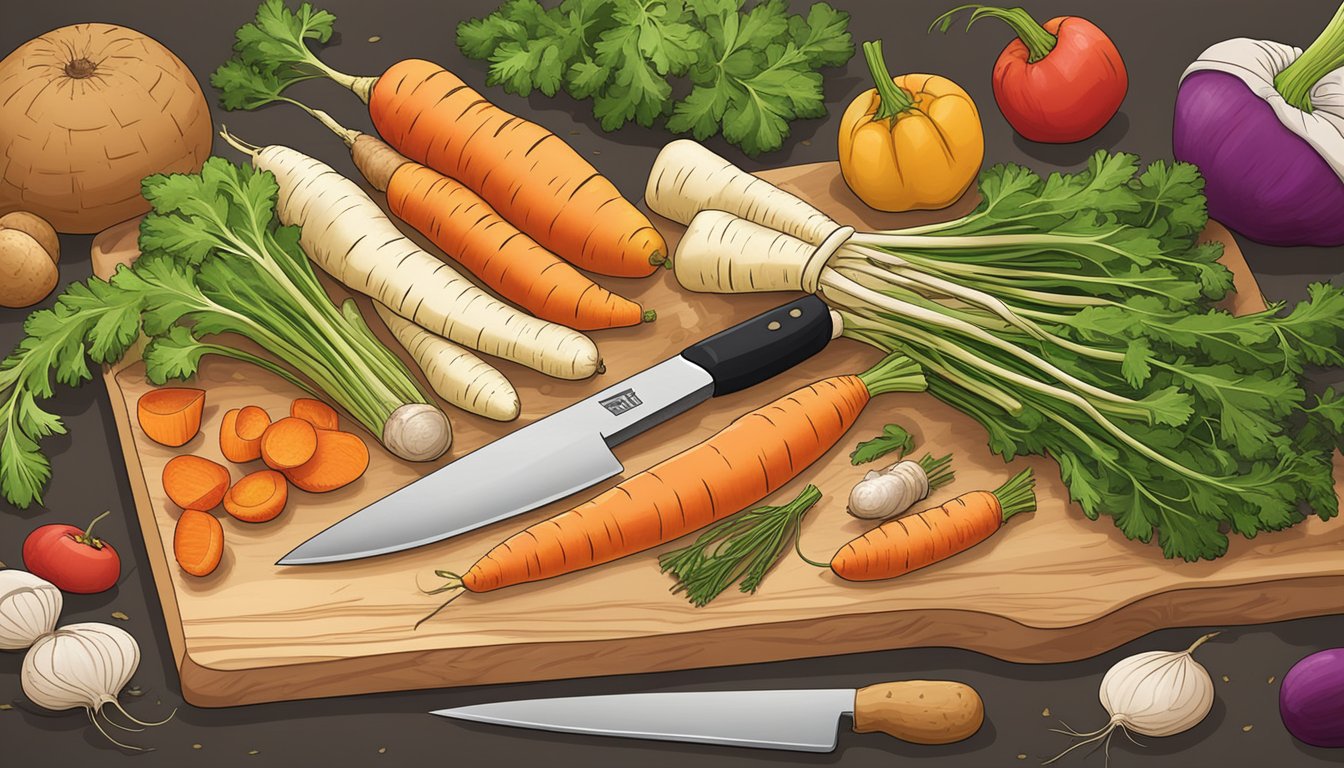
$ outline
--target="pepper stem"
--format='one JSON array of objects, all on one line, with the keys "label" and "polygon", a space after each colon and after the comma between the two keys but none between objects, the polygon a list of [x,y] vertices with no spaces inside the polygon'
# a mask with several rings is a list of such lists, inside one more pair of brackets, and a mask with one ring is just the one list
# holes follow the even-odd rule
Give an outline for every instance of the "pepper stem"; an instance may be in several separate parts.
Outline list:
[{"label": "pepper stem", "polygon": [[94,518],[85,528],[80,536],[76,537],[76,540],[84,544],[100,549],[103,545],[99,540],[93,537],[92,532],[96,524],[101,520],[110,514],[110,509]]},{"label": "pepper stem", "polygon": [[1033,63],[1042,59],[1053,50],[1057,42],[1057,37],[1049,32],[1022,7],[1004,8],[975,4],[970,4],[954,8],[940,16],[929,26],[931,31],[935,26],[945,33],[951,24],[951,17],[963,10],[974,9],[967,24],[967,30],[979,19],[989,17],[998,19],[1009,25],[1029,51],[1028,62]]},{"label": "pepper stem", "polygon": [[912,96],[906,91],[895,84],[884,62],[880,41],[870,41],[863,44],[863,53],[880,99],[879,106],[874,116],[874,120],[895,118],[898,114],[911,108],[914,103]]},{"label": "pepper stem", "polygon": [[1277,75],[1274,80],[1275,88],[1288,104],[1304,112],[1310,113],[1314,110],[1310,100],[1311,90],[1321,78],[1344,65],[1344,5],[1342,5],[1318,37],[1303,54]]}]

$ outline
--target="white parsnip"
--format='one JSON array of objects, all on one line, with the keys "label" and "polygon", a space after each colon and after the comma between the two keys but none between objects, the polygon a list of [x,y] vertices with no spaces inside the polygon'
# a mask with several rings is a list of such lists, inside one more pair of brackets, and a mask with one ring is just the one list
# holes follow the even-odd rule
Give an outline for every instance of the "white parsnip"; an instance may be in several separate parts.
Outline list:
[{"label": "white parsnip", "polygon": [[238,142],[235,146],[251,154],[254,167],[273,173],[279,186],[278,213],[282,223],[302,226],[301,247],[315,263],[349,288],[365,294],[422,327],[459,344],[518,363],[561,379],[584,379],[597,372],[600,362],[595,344],[580,332],[524,314],[477,287],[445,262],[424,251],[405,236],[362,189],[330,167],[291,148],[275,145],[253,149]]},{"label": "white parsnip", "polygon": [[645,202],[655,213],[687,226],[700,211],[711,210],[725,211],[774,230],[786,233],[814,245],[822,243],[839,225],[827,215],[795,196],[742,170],[697,142],[689,140],[676,140],[666,145],[655,160],[646,189]]},{"label": "white parsnip", "polygon": [[511,421],[520,414],[519,395],[509,381],[497,370],[466,349],[435,334],[398,315],[384,305],[375,301],[374,305],[380,317],[420,367],[434,390],[449,403],[470,412],[500,421]]}]

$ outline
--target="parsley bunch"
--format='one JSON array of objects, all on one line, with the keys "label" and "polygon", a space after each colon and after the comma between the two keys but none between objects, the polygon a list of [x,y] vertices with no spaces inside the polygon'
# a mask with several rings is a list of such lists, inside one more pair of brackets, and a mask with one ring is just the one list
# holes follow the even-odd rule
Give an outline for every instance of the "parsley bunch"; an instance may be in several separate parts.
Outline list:
[{"label": "parsley bunch", "polygon": [[1167,557],[1212,559],[1225,553],[1231,531],[1246,537],[1295,525],[1311,510],[1324,519],[1338,514],[1331,462],[1344,430],[1344,398],[1332,390],[1309,395],[1305,375],[1311,367],[1344,368],[1344,288],[1322,283],[1309,286],[1308,299],[1290,310],[1278,303],[1256,313],[1235,317],[1217,305],[1232,288],[1231,272],[1218,262],[1223,246],[1199,240],[1207,220],[1202,179],[1194,165],[1155,162],[1142,169],[1136,156],[1101,151],[1082,172],[1041,177],[1018,165],[998,165],[981,174],[979,207],[962,219],[899,231],[856,235],[829,263],[820,293],[844,315],[846,335],[917,360],[928,375],[930,392],[984,424],[992,450],[1006,457],[1042,453],[1056,459],[1071,496],[1089,517],[1110,516],[1127,537],[1147,542],[1155,536]]},{"label": "parsley bunch", "polygon": [[[39,404],[54,393],[52,381],[74,387],[92,378],[87,360],[106,365],[120,360],[142,336],[148,340],[141,353],[147,380],[156,385],[194,375],[203,355],[218,355],[261,366],[309,393],[324,392],[379,438],[387,418],[404,403],[430,403],[403,364],[376,339],[350,299],[339,309],[329,300],[299,244],[299,228],[279,226],[275,213],[277,187],[273,175],[211,157],[199,174],[156,175],[145,179],[141,188],[153,211],[140,223],[140,257],[129,267],[119,267],[108,281],[96,277],[69,286],[50,309],[35,310],[24,323],[25,337],[0,364],[0,494],[20,508],[39,501],[52,470],[38,442],[49,435],[66,433],[60,418]],[[239,336],[255,345],[237,346]]]},{"label": "parsley bunch", "polygon": [[[488,82],[523,97],[535,90],[554,97],[562,88],[576,99],[593,99],[593,111],[604,130],[614,131],[632,120],[648,128],[665,116],[667,129],[703,140],[719,133],[752,156],[780,148],[793,119],[822,117],[826,113],[820,68],[844,65],[855,53],[848,27],[849,16],[823,3],[815,3],[805,16],[788,13],[788,0],[764,0],[745,12],[743,0],[568,0],[546,10],[535,0],[509,0],[493,14],[458,24],[457,43],[466,56],[490,62]],[[674,81],[687,78],[690,88],[683,97],[674,98]]]}]

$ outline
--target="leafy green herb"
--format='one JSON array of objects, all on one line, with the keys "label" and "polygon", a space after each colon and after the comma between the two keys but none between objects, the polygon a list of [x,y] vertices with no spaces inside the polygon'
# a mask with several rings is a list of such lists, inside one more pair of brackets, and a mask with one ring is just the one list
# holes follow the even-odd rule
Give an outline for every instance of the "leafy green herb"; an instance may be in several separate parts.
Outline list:
[{"label": "leafy green herb", "polygon": [[753,594],[789,544],[796,541],[802,517],[821,499],[820,490],[809,484],[796,498],[782,506],[764,506],[734,515],[711,526],[690,545],[661,555],[659,561],[662,572],[671,572],[677,581],[672,589],[674,593],[685,592],[689,600],[698,607],[704,606],[740,578],[740,592]]},{"label": "leafy green herb", "polygon": [[872,439],[859,443],[854,451],[850,455],[851,464],[856,466],[873,461],[895,451],[899,451],[897,458],[902,458],[914,448],[914,438],[906,429],[896,424],[889,424],[884,427],[882,434]]},{"label": "leafy green herb", "polygon": [[1201,178],[1193,165],[1156,162],[1141,170],[1136,156],[1102,152],[1082,172],[1041,177],[1018,165],[993,166],[980,179],[981,204],[964,218],[909,230],[858,235],[832,262],[821,294],[843,311],[847,335],[917,360],[929,375],[929,391],[982,422],[992,449],[1006,457],[1044,453],[1056,459],[1071,495],[1090,518],[1108,514],[1128,537],[1148,542],[1156,535],[1166,556],[1190,560],[1219,557],[1228,549],[1228,530],[1248,537],[1300,523],[1308,509],[1325,519],[1337,514],[1331,458],[1344,430],[1344,402],[1334,391],[1308,396],[1302,373],[1310,366],[1344,367],[1344,287],[1310,285],[1307,299],[1288,312],[1282,304],[1237,318],[1215,306],[1232,288],[1231,273],[1218,262],[1221,245],[1196,242],[1206,220]]},{"label": "leafy green herb", "polygon": [[[39,501],[51,468],[39,445],[41,438],[66,432],[61,419],[38,404],[53,394],[53,381],[73,387],[92,378],[87,360],[103,365],[118,361],[142,335],[148,339],[142,353],[146,377],[152,384],[193,376],[203,355],[214,354],[259,365],[309,393],[324,392],[378,437],[389,415],[402,404],[430,402],[401,363],[360,323],[355,323],[330,301],[298,244],[299,228],[278,226],[274,209],[278,189],[273,176],[211,157],[198,175],[155,175],[144,180],[143,193],[154,209],[140,225],[140,257],[131,267],[121,267],[106,281],[96,278],[68,286],[52,308],[33,312],[24,324],[25,336],[0,366],[0,494],[20,508]],[[215,338],[230,333],[252,340],[274,358],[260,356]]]},{"label": "leafy green herb", "polygon": [[[604,130],[613,131],[631,121],[647,127],[666,117],[668,130],[704,139],[720,133],[751,156],[780,148],[793,119],[825,116],[825,104],[819,68],[844,65],[854,53],[846,15],[821,2],[812,6],[805,17],[788,13],[788,0],[764,0],[745,12],[743,0],[567,0],[547,10],[535,0],[508,0],[493,14],[458,24],[458,45],[468,57],[490,61],[489,83],[524,97],[535,89],[550,97],[563,89],[576,99],[593,99],[593,110]],[[673,99],[673,81],[689,78],[690,90],[681,99]]]}]

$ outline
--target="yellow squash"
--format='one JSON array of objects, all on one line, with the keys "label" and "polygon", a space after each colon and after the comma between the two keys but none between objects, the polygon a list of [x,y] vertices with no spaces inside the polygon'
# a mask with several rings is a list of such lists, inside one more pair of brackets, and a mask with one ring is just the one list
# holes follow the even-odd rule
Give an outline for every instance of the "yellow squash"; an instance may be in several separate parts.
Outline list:
[{"label": "yellow squash", "polygon": [[971,98],[954,82],[938,75],[907,74],[892,79],[883,61],[880,42],[868,42],[862,47],[876,86],[857,97],[846,110],[841,121],[838,141],[840,165],[845,180],[853,192],[870,207],[885,211],[943,208],[955,202],[974,182],[983,161],[984,139],[978,112]]}]

